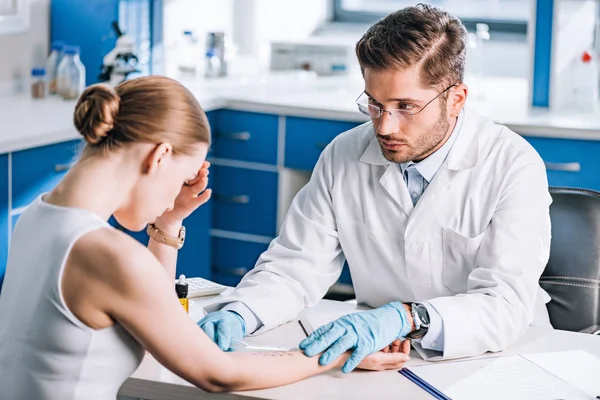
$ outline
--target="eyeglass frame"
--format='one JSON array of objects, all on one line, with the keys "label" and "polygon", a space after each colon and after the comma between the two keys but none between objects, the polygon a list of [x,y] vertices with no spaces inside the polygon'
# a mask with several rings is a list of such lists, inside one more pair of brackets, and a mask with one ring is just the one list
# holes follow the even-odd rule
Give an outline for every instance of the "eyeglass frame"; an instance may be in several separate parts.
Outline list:
[{"label": "eyeglass frame", "polygon": [[[426,107],[434,101],[453,87],[458,86],[460,83],[454,83],[445,89],[428,102],[418,111],[414,113],[407,112],[409,110],[395,109],[386,109],[373,104],[367,104],[367,113],[363,112],[360,107],[361,104],[364,105],[364,103],[358,101],[363,94],[366,94],[364,90],[356,99],[355,103],[358,107],[360,112],[364,115],[366,115],[371,118],[378,119],[382,117],[383,113],[387,113],[390,117],[392,116],[391,111],[398,111],[409,116],[413,117],[417,115],[423,111]],[[372,106],[375,107],[379,110],[379,115],[376,117],[371,116],[368,112],[368,108]]]}]

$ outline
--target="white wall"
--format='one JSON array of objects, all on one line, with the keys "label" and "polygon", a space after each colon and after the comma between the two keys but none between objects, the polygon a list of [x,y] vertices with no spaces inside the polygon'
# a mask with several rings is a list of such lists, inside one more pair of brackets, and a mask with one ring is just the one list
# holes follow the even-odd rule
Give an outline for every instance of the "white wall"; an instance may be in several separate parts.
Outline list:
[{"label": "white wall", "polygon": [[15,34],[0,34],[0,84],[18,78],[28,78],[32,67],[37,66],[44,66],[49,44],[49,36],[50,0],[31,0],[31,5],[29,30],[27,32]]}]

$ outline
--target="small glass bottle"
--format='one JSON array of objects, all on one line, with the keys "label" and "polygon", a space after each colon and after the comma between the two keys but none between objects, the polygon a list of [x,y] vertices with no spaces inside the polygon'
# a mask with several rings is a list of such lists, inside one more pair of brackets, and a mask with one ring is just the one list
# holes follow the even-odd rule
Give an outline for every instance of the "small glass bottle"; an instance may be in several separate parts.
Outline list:
[{"label": "small glass bottle", "polygon": [[216,55],[214,49],[209,49],[206,53],[205,76],[206,77],[210,78],[214,77],[218,77],[220,73],[221,67],[220,59]]},{"label": "small glass bottle", "polygon": [[185,309],[186,313],[189,312],[188,288],[186,280],[185,275],[181,274],[179,278],[175,285],[176,293],[182,306]]},{"label": "small glass bottle", "polygon": [[33,68],[31,72],[31,95],[33,99],[41,99],[45,98],[46,94],[46,70],[43,68]]},{"label": "small glass bottle", "polygon": [[80,62],[79,51],[80,51],[78,46],[65,46],[63,50],[64,54],[63,58],[58,66],[57,72],[58,86],[58,94],[66,100],[77,100],[85,88],[85,66]]},{"label": "small glass bottle", "polygon": [[178,46],[178,50],[177,54],[179,71],[183,77],[195,77],[199,66],[198,42],[192,31],[184,31]]},{"label": "small glass bottle", "polygon": [[53,95],[57,95],[57,69],[59,64],[63,57],[64,43],[59,41],[53,41],[51,44],[51,51],[48,57],[46,64],[46,68],[48,88],[48,94]]}]

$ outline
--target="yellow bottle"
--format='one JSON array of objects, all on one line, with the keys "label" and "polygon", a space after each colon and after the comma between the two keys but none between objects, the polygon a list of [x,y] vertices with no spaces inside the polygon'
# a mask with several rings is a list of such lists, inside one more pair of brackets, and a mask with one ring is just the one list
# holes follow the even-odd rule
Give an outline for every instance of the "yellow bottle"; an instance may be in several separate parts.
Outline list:
[{"label": "yellow bottle", "polygon": [[183,275],[180,275],[179,280],[175,285],[176,292],[178,297],[181,304],[184,308],[186,312],[189,312],[188,291],[188,285],[185,279],[185,275],[181,274]]}]

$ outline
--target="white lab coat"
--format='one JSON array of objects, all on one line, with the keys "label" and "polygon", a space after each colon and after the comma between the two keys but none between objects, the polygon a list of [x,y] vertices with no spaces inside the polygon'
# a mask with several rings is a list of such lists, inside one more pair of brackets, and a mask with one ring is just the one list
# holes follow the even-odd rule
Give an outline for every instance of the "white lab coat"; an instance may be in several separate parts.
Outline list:
[{"label": "white lab coat", "polygon": [[538,314],[548,324],[545,303],[550,299],[537,282],[549,258],[550,237],[549,196],[545,167],[537,152],[520,136],[466,108],[464,123],[446,160],[414,208],[398,165],[390,163],[382,156],[371,122],[364,124],[340,135],[323,151],[309,183],[297,194],[282,225],[280,233],[226,302],[241,301],[253,311],[263,324],[258,333],[293,319],[299,311],[318,302],[340,275],[344,259],[348,261],[358,302],[377,307],[392,301],[426,301],[436,309],[443,320],[444,358],[476,355],[488,351],[500,351],[517,340]]}]

